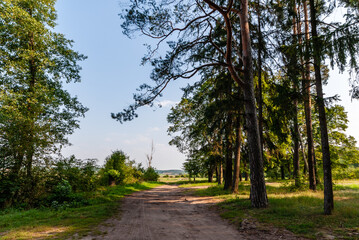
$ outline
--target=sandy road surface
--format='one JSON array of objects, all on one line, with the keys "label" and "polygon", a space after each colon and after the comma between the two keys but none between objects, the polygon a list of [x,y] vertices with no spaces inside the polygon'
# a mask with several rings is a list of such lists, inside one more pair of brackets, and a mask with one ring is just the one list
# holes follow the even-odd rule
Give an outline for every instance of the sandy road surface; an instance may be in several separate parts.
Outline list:
[{"label": "sandy road surface", "polygon": [[210,210],[208,207],[216,202],[213,198],[186,196],[185,189],[174,186],[165,185],[147,191],[137,192],[125,198],[122,204],[120,216],[109,219],[105,223],[98,227],[97,232],[102,232],[102,234],[85,236],[84,240],[97,239],[126,240],[180,240],[184,239],[207,240],[256,239],[300,239],[287,232],[282,231],[279,235],[277,230],[273,230],[266,232],[260,231],[254,228],[238,230],[220,217],[216,212]]}]

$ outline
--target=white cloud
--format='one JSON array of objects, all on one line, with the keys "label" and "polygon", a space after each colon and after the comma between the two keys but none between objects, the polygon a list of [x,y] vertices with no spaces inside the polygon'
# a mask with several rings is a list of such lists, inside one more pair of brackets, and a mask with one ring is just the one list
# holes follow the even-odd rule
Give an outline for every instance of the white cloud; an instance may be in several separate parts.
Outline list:
[{"label": "white cloud", "polygon": [[164,101],[160,101],[159,104],[160,105],[163,107],[171,107],[178,103],[178,102],[173,101],[169,100],[162,100]]}]

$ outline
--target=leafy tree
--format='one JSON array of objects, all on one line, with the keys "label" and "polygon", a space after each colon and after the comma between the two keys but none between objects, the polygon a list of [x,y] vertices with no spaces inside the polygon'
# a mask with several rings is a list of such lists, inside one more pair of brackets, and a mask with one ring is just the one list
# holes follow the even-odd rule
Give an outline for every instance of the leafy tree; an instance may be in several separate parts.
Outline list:
[{"label": "leafy tree", "polygon": [[[330,148],[331,159],[333,172],[333,178],[347,178],[344,173],[349,175],[347,176],[354,176],[352,168],[359,163],[359,150],[356,146],[356,140],[351,136],[347,136],[345,132],[348,126],[348,119],[347,114],[344,109],[344,107],[336,104],[337,105],[327,106],[326,111],[328,123],[328,132]],[[322,156],[317,157],[321,164]],[[315,124],[318,129],[319,127],[317,121]],[[316,146],[319,148],[321,146]]]},{"label": "leafy tree", "polygon": [[189,179],[193,178],[195,183],[195,181],[197,176],[202,172],[202,168],[200,167],[204,164],[203,163],[200,159],[187,159],[183,164],[183,166],[184,170],[188,173],[189,177]]},{"label": "leafy tree", "polygon": [[[87,110],[76,98],[71,96],[62,86],[64,82],[80,82],[80,77],[79,73],[81,69],[77,62],[85,59],[86,57],[72,50],[72,42],[62,35],[53,31],[56,19],[56,13],[54,8],[55,0],[5,0],[0,3],[0,82],[1,87],[0,96],[0,139],[1,165],[7,169],[7,175],[2,177],[2,182],[7,179],[13,182],[16,188],[9,188],[1,186],[0,194],[8,196],[7,204],[11,204],[15,196],[22,196],[31,200],[33,189],[36,185],[34,173],[35,166],[42,166],[47,163],[51,155],[59,151],[63,145],[68,144],[67,135],[72,133],[79,126],[77,117],[83,117]],[[21,177],[27,181],[20,181]]]},{"label": "leafy tree", "polygon": [[127,174],[127,168],[126,163],[129,159],[129,157],[123,152],[118,150],[113,152],[110,156],[106,158],[105,163],[103,170],[105,178],[107,178],[108,185],[110,185],[123,184]]}]

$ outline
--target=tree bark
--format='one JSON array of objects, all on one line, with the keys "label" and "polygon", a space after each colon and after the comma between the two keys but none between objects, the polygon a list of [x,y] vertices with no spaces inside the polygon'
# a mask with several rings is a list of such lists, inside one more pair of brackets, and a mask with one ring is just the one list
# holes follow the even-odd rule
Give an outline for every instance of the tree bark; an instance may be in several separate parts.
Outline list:
[{"label": "tree bark", "polygon": [[258,28],[258,35],[259,33],[258,40],[258,116],[259,122],[258,120],[259,128],[261,146],[261,149],[263,149],[264,140],[263,137],[263,104],[262,83],[262,47],[263,41],[261,27],[261,18],[260,1],[258,0],[257,4],[257,8]]},{"label": "tree bark", "polygon": [[232,78],[238,83],[243,90],[246,120],[247,126],[247,136],[249,148],[250,173],[251,183],[251,203],[253,207],[259,208],[268,206],[268,202],[264,177],[263,160],[258,120],[254,90],[253,69],[253,62],[252,57],[249,25],[248,4],[248,0],[240,0],[240,11],[237,13],[240,19],[241,36],[242,56],[244,70],[243,71],[243,80],[239,75],[233,63],[232,55],[233,49],[233,31],[230,16],[231,9],[233,5],[233,0],[229,1],[226,10],[209,0],[203,0],[208,4],[210,8],[217,10],[222,16],[224,20],[227,34],[225,59],[227,68],[230,73]]},{"label": "tree bark", "polygon": [[299,134],[299,138],[300,146],[302,151],[302,155],[304,163],[303,173],[304,175],[308,172],[309,168],[307,158],[306,160],[306,155],[304,146],[301,134]]},{"label": "tree bark", "polygon": [[223,173],[223,169],[222,162],[220,162],[218,167],[218,171],[217,180],[219,185],[221,185],[223,182],[222,177]]},{"label": "tree bark", "polygon": [[233,182],[232,176],[233,160],[232,158],[233,154],[232,139],[231,141],[232,135],[232,115],[230,112],[228,115],[228,118],[226,126],[226,138],[227,136],[226,145],[226,160],[225,175],[225,179],[224,190],[226,190],[232,188],[232,180]]},{"label": "tree bark", "polygon": [[211,183],[213,182],[213,167],[211,164],[208,169],[208,182]]},{"label": "tree bark", "polygon": [[[294,107],[293,116],[293,138],[294,146],[293,161],[293,177],[295,181],[295,186],[299,187],[300,185],[300,174],[299,170],[300,166],[299,159],[299,137],[298,114],[298,101],[297,97],[295,97],[293,103]],[[298,70],[297,68],[298,56],[296,53],[291,55],[291,62],[292,66],[290,67],[290,71],[293,76],[292,75],[293,85],[293,89],[296,94],[298,90],[297,84],[298,86]],[[295,37],[292,44],[296,45],[297,41],[296,36],[298,35],[297,16],[293,18],[293,34]],[[294,12],[297,13],[297,9],[296,2],[294,4]]]},{"label": "tree bark", "polygon": [[298,117],[298,102],[296,99],[294,102],[294,109],[295,107],[294,114],[294,119],[293,117],[294,123],[294,130],[293,135],[294,145],[293,164],[293,176],[295,180],[295,186],[299,187],[300,185],[300,174],[299,167],[300,169],[299,154],[299,136]]},{"label": "tree bark", "polygon": [[244,171],[245,169],[244,175],[245,181],[248,181],[249,175],[248,177],[247,167],[247,163],[248,162],[244,161]]},{"label": "tree bark", "polygon": [[244,83],[243,92],[245,101],[245,110],[247,133],[247,137],[249,148],[250,169],[251,189],[250,197],[252,206],[257,208],[268,207],[268,202],[264,177],[263,163],[262,150],[260,140],[258,121],[256,110],[256,105],[253,80],[253,66],[250,35],[248,9],[248,0],[241,0],[240,22],[241,30],[243,54],[242,55],[244,70]]},{"label": "tree bark", "polygon": [[242,136],[240,119],[239,115],[236,120],[236,134],[235,153],[234,172],[233,178],[232,193],[238,193],[239,182],[240,172],[240,166],[241,148],[241,140]]},{"label": "tree bark", "polygon": [[325,106],[324,101],[324,96],[322,87],[321,68],[320,70],[321,62],[321,46],[317,30],[317,13],[315,4],[314,0],[309,0],[310,5],[311,23],[312,30],[313,46],[314,64],[316,85],[317,99],[317,103],[319,115],[320,128],[321,134],[321,140],[323,160],[324,186],[324,214],[329,215],[331,214],[334,207],[332,177],[331,164],[328,134],[326,118]]},{"label": "tree bark", "polygon": [[315,155],[314,149],[313,132],[312,128],[311,99],[310,91],[311,93],[310,74],[310,59],[309,52],[310,47],[309,43],[310,39],[309,26],[309,21],[307,5],[307,1],[303,0],[303,6],[305,25],[305,38],[306,42],[305,61],[305,66],[304,77],[302,83],[303,88],[304,104],[305,115],[306,125],[307,141],[308,149],[309,185],[310,190],[316,190],[316,173],[315,169],[316,165],[314,159],[314,153]]}]

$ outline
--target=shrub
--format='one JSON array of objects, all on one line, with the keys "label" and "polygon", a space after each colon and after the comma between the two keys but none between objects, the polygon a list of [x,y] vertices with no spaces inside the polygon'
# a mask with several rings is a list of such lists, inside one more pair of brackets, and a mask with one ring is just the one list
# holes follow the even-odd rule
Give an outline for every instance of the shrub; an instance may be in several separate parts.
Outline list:
[{"label": "shrub", "polygon": [[92,191],[96,189],[98,185],[98,177],[97,173],[98,171],[98,167],[95,159],[90,159],[84,160],[76,159],[75,156],[70,156],[72,157],[60,159],[55,162],[54,166],[50,174],[51,178],[47,182],[47,188],[53,191],[53,188],[60,182],[64,179],[68,181],[72,188],[73,192],[87,192]]},{"label": "shrub", "polygon": [[85,198],[83,194],[79,193],[73,193],[72,187],[68,181],[63,179],[56,186],[53,190],[53,192],[46,198],[42,201],[42,205],[44,206],[53,208],[57,210],[62,210],[69,207],[79,207],[84,206],[89,204],[89,201]]},{"label": "shrub", "polygon": [[53,197],[54,202],[56,199],[58,202],[62,202],[67,201],[70,199],[72,192],[72,188],[70,184],[67,180],[62,180],[62,181],[58,183],[54,190]]},{"label": "shrub", "polygon": [[110,156],[106,158],[105,166],[100,170],[100,181],[102,185],[106,185],[129,184],[137,182],[142,178],[143,172],[142,174],[143,169],[140,164],[136,166],[134,161],[129,160],[129,157],[122,151],[117,150],[113,152]]},{"label": "shrub", "polygon": [[143,179],[146,181],[158,181],[159,175],[155,170],[154,168],[150,167],[148,167],[143,176]]}]

